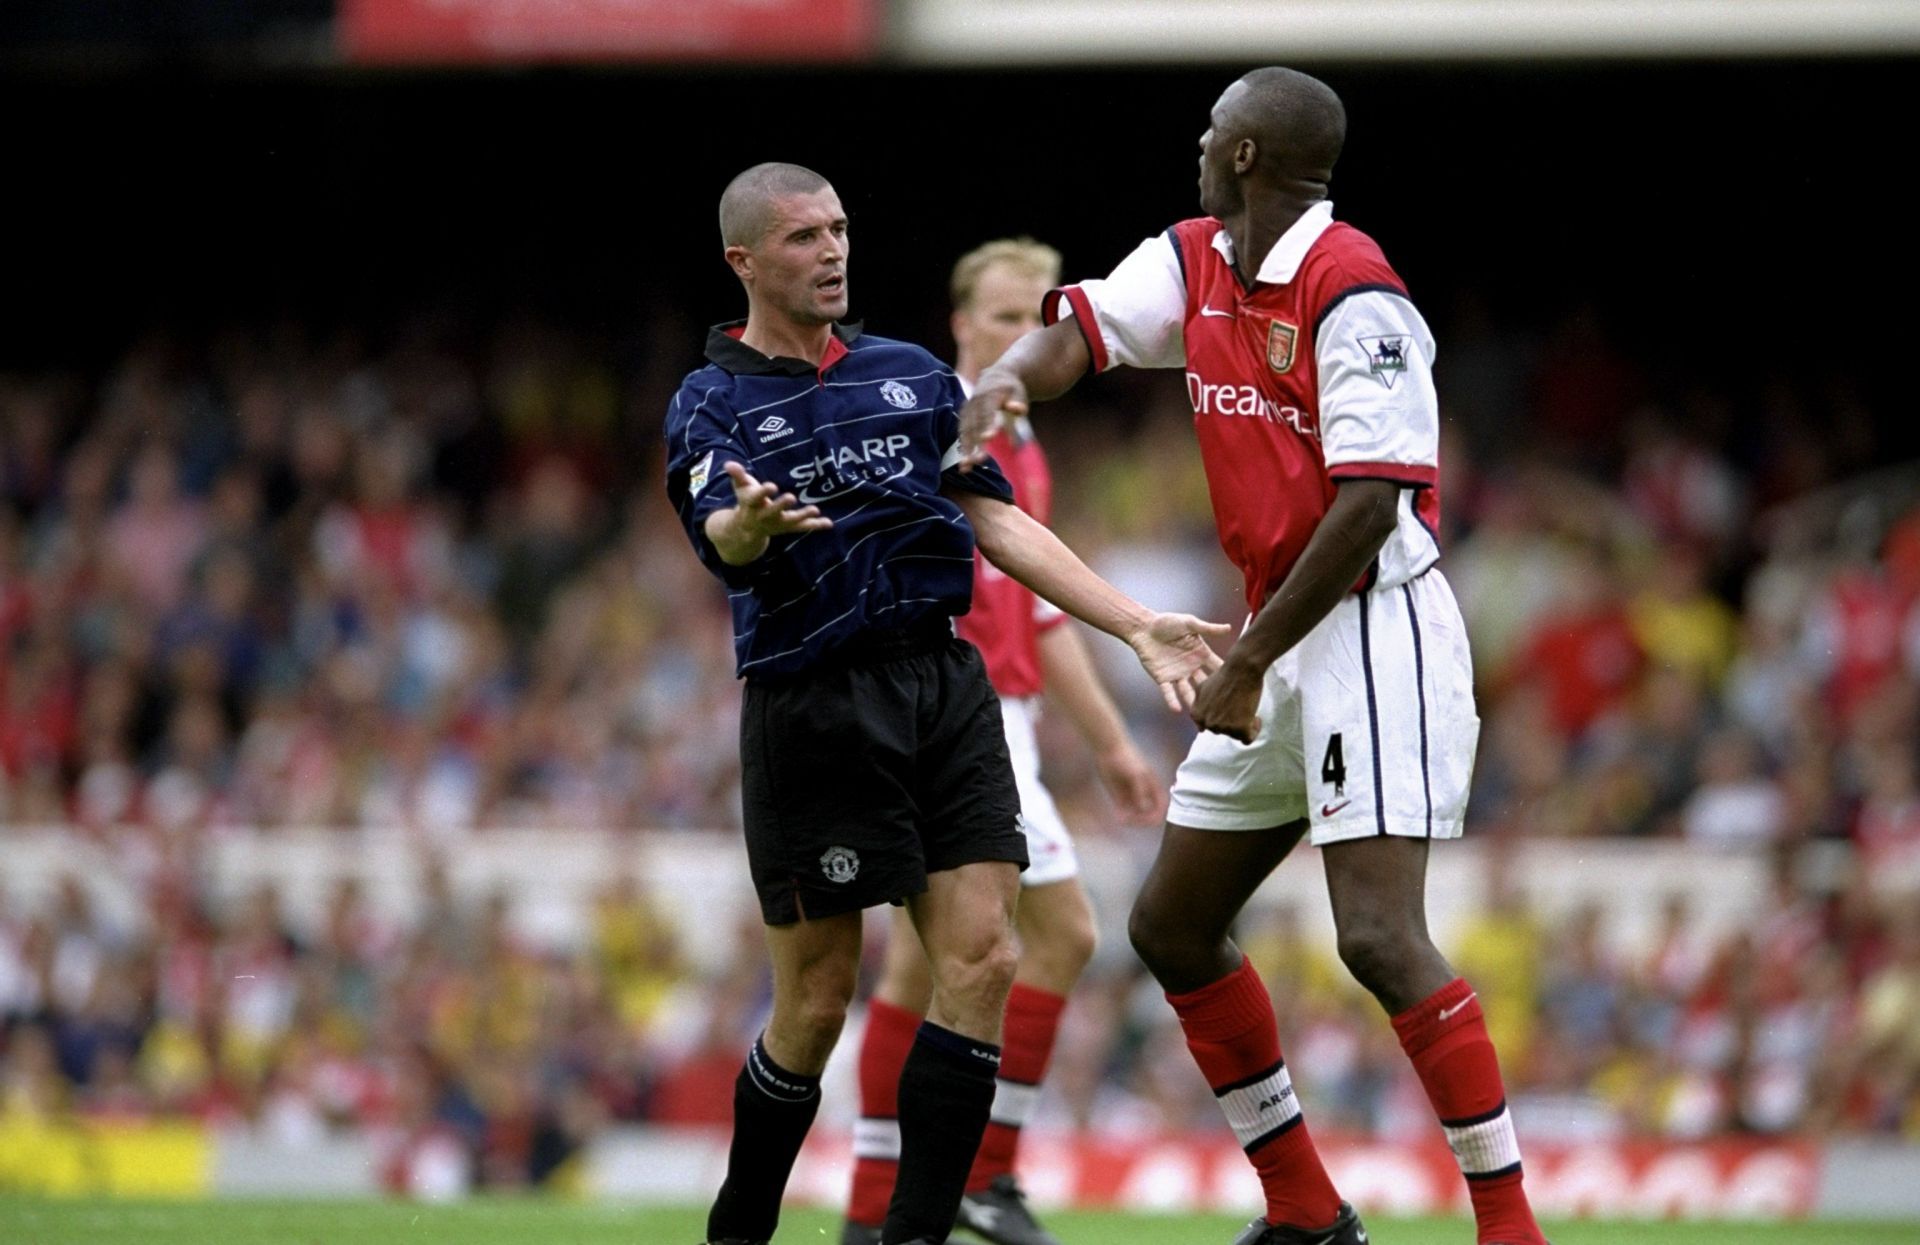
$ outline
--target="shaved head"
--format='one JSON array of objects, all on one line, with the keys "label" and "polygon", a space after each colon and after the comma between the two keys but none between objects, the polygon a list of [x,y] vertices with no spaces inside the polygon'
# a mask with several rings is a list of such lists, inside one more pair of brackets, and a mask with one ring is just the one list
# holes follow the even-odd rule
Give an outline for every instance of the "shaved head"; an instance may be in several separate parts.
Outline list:
[{"label": "shaved head", "polygon": [[737,175],[725,188],[719,203],[719,224],[724,246],[752,246],[762,238],[774,221],[774,201],[786,196],[811,194],[830,188],[830,182],[816,172],[795,164],[771,162],[756,165]]},{"label": "shaved head", "polygon": [[1268,176],[1281,180],[1327,183],[1342,149],[1346,131],[1346,112],[1337,94],[1323,82],[1304,73],[1281,67],[1268,67],[1247,73],[1222,101],[1224,118],[1232,129],[1231,139],[1253,139],[1262,163],[1273,161]]}]

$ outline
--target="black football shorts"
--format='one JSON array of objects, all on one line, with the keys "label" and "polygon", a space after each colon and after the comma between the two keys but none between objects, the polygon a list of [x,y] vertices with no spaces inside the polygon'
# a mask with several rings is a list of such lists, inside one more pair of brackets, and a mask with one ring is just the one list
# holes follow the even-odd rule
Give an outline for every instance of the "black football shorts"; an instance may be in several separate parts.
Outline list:
[{"label": "black football shorts", "polygon": [[797,675],[747,680],[741,720],[744,826],[750,867],[766,924],[782,925],[904,900],[927,889],[927,875],[978,861],[1012,861],[1025,869],[1028,857],[1000,708],[977,649],[956,637],[943,617],[936,626],[864,637],[837,661]]}]

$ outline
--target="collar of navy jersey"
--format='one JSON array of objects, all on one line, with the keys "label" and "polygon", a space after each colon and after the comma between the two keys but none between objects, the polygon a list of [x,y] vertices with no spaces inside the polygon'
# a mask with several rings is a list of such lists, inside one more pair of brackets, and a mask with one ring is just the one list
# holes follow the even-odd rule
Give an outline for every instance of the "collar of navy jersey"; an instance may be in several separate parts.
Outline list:
[{"label": "collar of navy jersey", "polygon": [[[713,326],[709,330],[705,346],[705,358],[733,375],[775,375],[806,376],[819,374],[819,366],[807,360],[786,356],[768,356],[743,343],[737,335],[748,322],[742,319]],[[832,335],[848,347],[862,334],[862,323],[856,322],[831,324]]]},{"label": "collar of navy jersey", "polygon": [[[1263,261],[1255,279],[1267,284],[1285,284],[1293,280],[1311,247],[1333,222],[1333,203],[1329,200],[1322,200],[1311,206],[1275,243]],[[1231,266],[1235,261],[1234,246],[1226,228],[1222,228],[1213,236],[1212,245]]]}]

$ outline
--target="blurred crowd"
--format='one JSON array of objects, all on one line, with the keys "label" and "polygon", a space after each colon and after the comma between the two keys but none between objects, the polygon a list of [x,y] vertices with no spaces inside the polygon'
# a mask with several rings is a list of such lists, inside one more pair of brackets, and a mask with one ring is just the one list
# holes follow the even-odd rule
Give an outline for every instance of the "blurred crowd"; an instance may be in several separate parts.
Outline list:
[{"label": "blurred crowd", "polygon": [[[150,897],[141,928],[109,929],[74,886],[50,904],[0,910],[0,1109],[247,1116],[298,1132],[349,1120],[456,1142],[492,1184],[544,1179],[600,1121],[710,1112],[765,999],[751,928],[724,980],[694,975],[639,887],[603,896],[590,947],[565,955],[515,944],[499,898],[474,910],[430,879],[411,927],[382,929],[351,889],[334,895],[322,934],[296,940],[267,892],[236,911],[210,909],[195,874],[207,844],[295,827],[404,840],[429,857],[492,825],[724,836],[738,829],[737,685],[722,594],[692,557],[661,490],[660,415],[680,373],[696,364],[700,328],[663,314],[627,338],[521,315],[483,327],[428,315],[375,338],[296,324],[140,341],[100,369],[0,375],[0,899],[9,837],[52,827],[136,862]],[[1594,934],[1603,912],[1547,929],[1519,902],[1494,905],[1455,952],[1489,995],[1516,1083],[1539,1095],[1577,1095],[1638,1128],[1688,1135],[1722,1128],[1920,1130],[1920,482],[1884,463],[1892,421],[1843,381],[1757,380],[1739,394],[1639,364],[1589,311],[1571,310],[1543,334],[1513,330],[1466,302],[1440,315],[1445,569],[1471,629],[1484,725],[1470,820],[1474,835],[1677,837],[1710,852],[1763,849],[1781,862],[1770,922],[1731,942],[1703,943],[1679,910],[1654,956],[1621,963]],[[1058,528],[1100,570],[1151,602],[1235,619],[1237,586],[1217,549],[1177,376],[1087,384],[1040,425],[1056,464]],[[1162,1127],[1206,1106],[1162,1006],[1121,950],[1108,955],[1070,1014],[1050,1110],[1098,1127]],[[1386,1029],[1281,920],[1245,933],[1263,969],[1284,986],[1303,1097],[1334,1126],[1383,1129],[1422,1115]],[[1051,784],[1079,833],[1112,831],[1089,759],[1052,723],[1042,731]],[[1140,737],[1170,772],[1191,735],[1121,663],[1113,682]],[[1844,868],[1802,869],[1810,845],[1834,848]]]}]

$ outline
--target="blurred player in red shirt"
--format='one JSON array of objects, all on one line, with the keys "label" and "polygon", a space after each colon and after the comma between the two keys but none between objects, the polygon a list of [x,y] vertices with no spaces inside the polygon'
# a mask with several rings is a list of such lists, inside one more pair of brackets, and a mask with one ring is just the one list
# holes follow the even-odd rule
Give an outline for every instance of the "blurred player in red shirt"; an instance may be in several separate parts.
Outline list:
[{"label": "blurred player in red shirt", "polygon": [[[991,1118],[967,1185],[957,1225],[1000,1245],[1054,1245],[1055,1239],[1035,1222],[1012,1171],[1020,1132],[1038,1095],[1067,994],[1095,951],[1095,927],[1069,834],[1041,778],[1035,728],[1042,689],[1068,716],[1093,750],[1099,774],[1124,817],[1143,823],[1159,820],[1167,808],[1164,782],[1142,757],[1067,617],[976,555],[972,611],[958,620],[959,634],[979,648],[1001,704],[1031,862],[1024,874],[1016,918],[1022,956],[1006,1012],[1002,1057]],[[870,1003],[860,1054],[861,1117],[855,1135],[855,1166],[843,1245],[876,1244],[892,1193],[900,1143],[896,1096],[900,1074],[929,998],[930,984],[924,952],[904,911],[894,911],[882,979]],[[958,349],[955,370],[969,394],[977,376],[1019,338],[1040,327],[1041,299],[1060,276],[1060,255],[1050,247],[1024,239],[989,242],[960,259],[952,275],[952,329]],[[1051,478],[1045,456],[1023,418],[998,429],[987,445],[1014,487],[1016,504],[1045,524],[1051,516]]]},{"label": "blurred player in red shirt", "polygon": [[1367,1245],[1365,1228],[1335,1190],[1309,1134],[1281,1051],[1272,998],[1229,934],[1245,903],[1303,837],[1321,849],[1342,961],[1385,1009],[1446,1133],[1471,1193],[1481,1245],[1540,1245],[1495,1054],[1474,992],[1431,943],[1423,907],[1429,844],[1461,834],[1478,728],[1464,623],[1439,571],[1439,418],[1432,334],[1375,241],[1334,217],[1328,186],[1346,134],[1345,107],[1327,85],[1297,71],[1267,67],[1233,82],[1215,104],[1200,144],[1200,216],[1147,239],[1108,276],[1048,294],[1045,329],[1023,339],[982,375],[961,419],[963,458],[1000,422],[1112,365],[1183,369],[1223,550],[1243,572],[1252,619],[1219,670],[1200,691],[1191,715],[1203,730],[1176,776],[1161,848],[1129,918],[1131,940],[1178,1014],[1190,1049],[1262,1183],[1268,1205],[1235,1245]]}]

